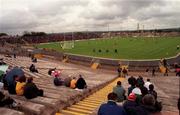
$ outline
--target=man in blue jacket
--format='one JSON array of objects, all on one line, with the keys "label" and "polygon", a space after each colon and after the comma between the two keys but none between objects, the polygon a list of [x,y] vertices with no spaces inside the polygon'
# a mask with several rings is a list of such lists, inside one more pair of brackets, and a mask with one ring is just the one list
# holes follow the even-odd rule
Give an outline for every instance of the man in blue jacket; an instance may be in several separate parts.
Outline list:
[{"label": "man in blue jacket", "polygon": [[116,101],[117,97],[117,94],[113,93],[109,93],[108,96],[108,102],[104,104],[101,105],[98,111],[98,115],[127,115],[125,111],[122,106],[117,105],[115,101]]}]

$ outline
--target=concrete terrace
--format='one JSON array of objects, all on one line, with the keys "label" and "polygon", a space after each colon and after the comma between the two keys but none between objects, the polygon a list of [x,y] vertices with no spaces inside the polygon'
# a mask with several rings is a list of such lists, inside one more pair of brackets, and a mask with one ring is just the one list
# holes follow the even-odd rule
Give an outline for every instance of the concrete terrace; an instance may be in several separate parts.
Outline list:
[{"label": "concrete terrace", "polygon": [[[116,78],[116,72],[114,72],[103,70],[92,70],[88,67],[77,65],[67,63],[57,62],[54,60],[43,59],[38,61],[35,65],[38,69],[39,73],[33,73],[29,72],[29,67],[32,63],[30,58],[26,57],[17,57],[16,59],[5,57],[0,54],[0,58],[4,58],[4,62],[12,66],[19,66],[23,67],[26,77],[34,76],[34,81],[38,87],[44,90],[44,97],[38,97],[34,99],[28,100],[24,96],[9,95],[17,101],[21,103],[21,106],[17,109],[0,108],[0,113],[3,115],[40,115],[53,115],[57,112],[81,100],[104,86],[114,79]],[[158,95],[158,99],[162,101],[163,105],[163,115],[178,115],[177,104],[177,100],[179,96],[179,84],[178,77],[171,73],[169,77],[164,77],[159,72],[156,77],[150,78],[155,85],[155,89],[157,90]],[[82,74],[87,82],[88,88],[82,92],[62,86],[57,87],[53,85],[53,78],[47,74],[49,68],[53,68],[55,67],[62,71],[61,76],[63,79],[69,76],[73,76],[78,77],[79,74]],[[140,75],[144,76],[145,81],[148,76],[143,73],[138,73],[134,72],[129,74],[130,75],[136,76]],[[128,86],[127,77],[123,83],[123,85],[127,91]]]}]

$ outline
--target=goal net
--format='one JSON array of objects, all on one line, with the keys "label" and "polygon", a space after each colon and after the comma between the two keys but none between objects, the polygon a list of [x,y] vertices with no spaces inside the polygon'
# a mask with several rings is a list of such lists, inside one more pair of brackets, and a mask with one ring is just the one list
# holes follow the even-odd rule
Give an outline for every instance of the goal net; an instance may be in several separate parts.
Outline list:
[{"label": "goal net", "polygon": [[64,49],[70,49],[74,48],[74,41],[62,41],[64,42],[60,42],[61,48]]}]

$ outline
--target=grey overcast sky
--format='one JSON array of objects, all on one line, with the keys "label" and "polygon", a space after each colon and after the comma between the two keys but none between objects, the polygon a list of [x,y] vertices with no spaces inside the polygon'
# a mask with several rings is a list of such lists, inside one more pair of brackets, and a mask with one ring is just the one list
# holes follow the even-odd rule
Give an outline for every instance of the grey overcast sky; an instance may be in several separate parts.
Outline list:
[{"label": "grey overcast sky", "polygon": [[62,32],[79,31],[91,31],[108,30],[108,24],[110,30],[116,30],[137,29],[137,23],[139,23],[141,29],[144,25],[144,29],[159,28],[180,27],[180,0],[0,0],[0,32],[5,32],[9,34],[21,34],[25,31],[43,31],[49,33],[53,32],[54,33]]}]

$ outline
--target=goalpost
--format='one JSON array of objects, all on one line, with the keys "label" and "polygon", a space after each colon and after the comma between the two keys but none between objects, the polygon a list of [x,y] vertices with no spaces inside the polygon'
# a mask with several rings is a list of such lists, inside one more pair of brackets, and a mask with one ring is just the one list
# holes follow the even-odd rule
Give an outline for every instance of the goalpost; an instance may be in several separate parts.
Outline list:
[{"label": "goalpost", "polygon": [[72,34],[72,39],[69,41],[65,41],[65,33],[64,36],[64,41],[60,42],[61,48],[64,49],[70,49],[74,48],[74,42],[73,35],[73,31]]},{"label": "goalpost", "polygon": [[61,43],[60,41],[61,48],[64,49],[70,49],[74,48],[74,41],[62,41]]}]

